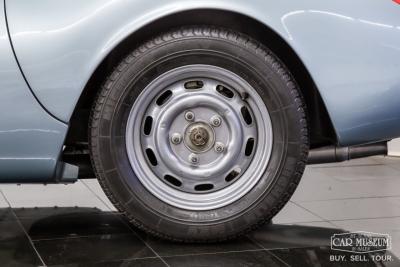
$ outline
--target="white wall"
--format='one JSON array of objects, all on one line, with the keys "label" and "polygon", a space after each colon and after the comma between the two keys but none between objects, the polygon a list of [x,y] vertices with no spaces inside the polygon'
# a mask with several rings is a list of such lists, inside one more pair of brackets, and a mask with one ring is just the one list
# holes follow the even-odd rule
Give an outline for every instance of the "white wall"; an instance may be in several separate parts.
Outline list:
[{"label": "white wall", "polygon": [[389,155],[394,156],[400,156],[400,139],[396,139],[392,141],[389,144]]}]

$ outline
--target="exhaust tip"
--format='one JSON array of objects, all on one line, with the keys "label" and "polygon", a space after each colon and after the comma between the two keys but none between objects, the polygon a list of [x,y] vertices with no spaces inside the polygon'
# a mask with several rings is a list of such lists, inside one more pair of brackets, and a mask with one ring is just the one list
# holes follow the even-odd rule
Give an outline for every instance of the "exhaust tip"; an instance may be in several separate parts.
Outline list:
[{"label": "exhaust tip", "polygon": [[342,147],[332,146],[319,148],[310,150],[308,158],[308,165],[318,164],[329,163],[341,162],[349,160],[368,157],[372,156],[383,155],[388,155],[388,146],[387,141],[376,143],[363,145],[348,147]]}]

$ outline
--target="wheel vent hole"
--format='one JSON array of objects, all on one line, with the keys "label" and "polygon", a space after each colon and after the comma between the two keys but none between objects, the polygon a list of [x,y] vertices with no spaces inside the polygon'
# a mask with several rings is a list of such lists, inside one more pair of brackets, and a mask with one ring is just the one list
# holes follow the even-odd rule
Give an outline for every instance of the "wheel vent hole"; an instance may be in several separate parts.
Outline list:
[{"label": "wheel vent hole", "polygon": [[173,93],[171,92],[173,91],[168,90],[167,91],[160,95],[156,101],[156,104],[159,106],[161,106],[167,102],[171,97]]},{"label": "wheel vent hole", "polygon": [[165,175],[164,178],[166,181],[173,185],[177,187],[181,187],[182,186],[182,182],[180,181],[176,178],[170,175]]},{"label": "wheel vent hole", "polygon": [[241,109],[241,113],[243,118],[246,123],[246,124],[251,125],[253,121],[252,117],[247,107],[245,106],[244,105]]},{"label": "wheel vent hole", "polygon": [[158,165],[158,162],[156,157],[152,149],[148,148],[147,150],[146,148],[146,154],[148,158],[149,162],[150,160],[151,165],[156,166]]},{"label": "wheel vent hole", "polygon": [[149,117],[146,117],[144,125],[144,129],[143,130],[145,135],[150,135],[152,129],[153,119],[151,116],[147,116]]},{"label": "wheel vent hole", "polygon": [[200,89],[204,87],[204,83],[201,81],[188,81],[190,82],[186,82],[184,86],[185,88],[185,89],[189,90],[193,90]]},{"label": "wheel vent hole", "polygon": [[201,185],[196,185],[194,189],[196,190],[194,191],[208,191],[213,189],[214,187],[214,185],[212,184],[199,184]]},{"label": "wheel vent hole", "polygon": [[234,179],[238,177],[241,171],[240,169],[236,169],[234,170],[228,174],[226,178],[225,177],[226,182],[230,182],[234,180]]},{"label": "wheel vent hole", "polygon": [[218,93],[219,93],[224,96],[228,98],[232,98],[234,97],[234,93],[233,91],[229,89],[224,86],[220,85],[218,85],[216,89]]},{"label": "wheel vent hole", "polygon": [[246,145],[245,151],[245,155],[247,156],[251,156],[252,153],[254,148],[255,140],[254,138],[249,138]]}]

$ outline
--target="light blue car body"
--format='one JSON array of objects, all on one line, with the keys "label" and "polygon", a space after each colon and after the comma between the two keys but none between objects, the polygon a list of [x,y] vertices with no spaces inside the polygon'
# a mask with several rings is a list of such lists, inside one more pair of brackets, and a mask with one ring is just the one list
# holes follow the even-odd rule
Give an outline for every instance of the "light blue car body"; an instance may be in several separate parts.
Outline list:
[{"label": "light blue car body", "polygon": [[267,0],[156,0],[152,1],[138,0],[1,0],[0,5],[0,114],[0,181],[11,182],[15,179],[30,181],[50,179],[54,176],[68,129],[68,124],[83,90],[95,70],[112,50],[126,38],[150,23],[166,16],[188,10],[209,9],[225,10],[245,15],[266,25],[281,37],[299,57],[314,81],[324,102],[336,133],[339,144],[348,146],[400,137],[400,6],[390,0],[338,0],[332,1],[310,0],[285,0],[281,1]]}]

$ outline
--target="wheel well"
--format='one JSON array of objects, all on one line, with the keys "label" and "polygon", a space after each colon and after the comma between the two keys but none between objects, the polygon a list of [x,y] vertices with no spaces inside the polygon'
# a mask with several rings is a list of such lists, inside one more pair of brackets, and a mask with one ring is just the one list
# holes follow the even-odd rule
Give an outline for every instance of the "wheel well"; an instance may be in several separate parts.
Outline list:
[{"label": "wheel well", "polygon": [[313,80],[301,60],[288,44],[277,34],[267,26],[258,21],[244,15],[237,13],[220,10],[201,9],[178,13],[164,17],[145,26],[128,37],[121,43],[106,57],[93,74],[83,91],[70,122],[70,128],[66,142],[66,147],[78,145],[85,145],[88,141],[88,125],[90,109],[97,93],[103,81],[122,59],[126,55],[145,41],[173,28],[190,25],[202,25],[219,26],[247,34],[265,45],[281,58],[284,64],[290,69],[302,92],[306,103],[310,134],[310,143],[313,148],[331,144],[337,143],[336,135],[325,106]]}]

